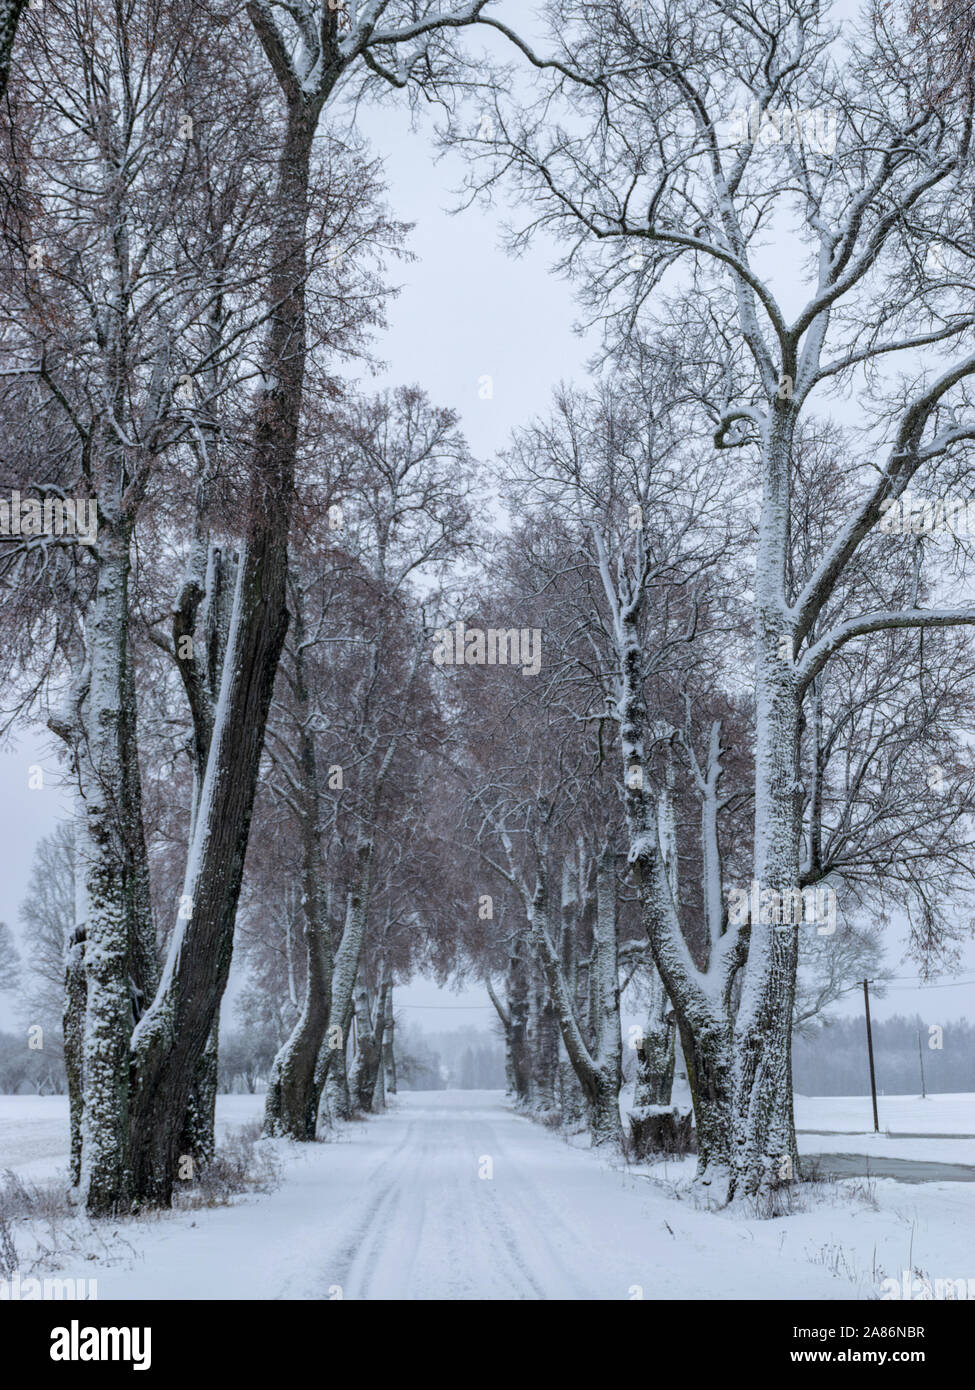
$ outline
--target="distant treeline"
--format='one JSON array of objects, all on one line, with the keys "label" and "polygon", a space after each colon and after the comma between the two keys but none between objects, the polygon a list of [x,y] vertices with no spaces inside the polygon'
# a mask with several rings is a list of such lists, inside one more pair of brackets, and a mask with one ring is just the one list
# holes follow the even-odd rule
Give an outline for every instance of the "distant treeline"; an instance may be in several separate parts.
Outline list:
[{"label": "distant treeline", "polygon": [[16,1033],[0,1032],[0,1094],[60,1094],[66,1092],[66,1080],[59,1038],[47,1038],[43,1035],[30,1037],[26,1029]]},{"label": "distant treeline", "polygon": [[[918,1037],[920,1033],[926,1091],[933,1093],[975,1092],[975,1024],[964,1019],[937,1024],[914,1017],[898,1016],[872,1024],[878,1091],[888,1094],[921,1094]],[[400,1089],[500,1089],[504,1087],[503,1048],[494,1037],[468,1029],[429,1035],[407,1025],[400,1031]],[[793,1071],[795,1091],[807,1095],[864,1095],[870,1093],[865,1025],[862,1017],[834,1020],[809,1037],[793,1038]],[[37,1051],[29,1048],[26,1032],[0,1033],[0,1093],[63,1093],[65,1086],[62,1058],[53,1038]],[[220,1042],[220,1090],[225,1091],[263,1091],[274,1050],[274,1041],[254,1031],[228,1030]]]},{"label": "distant treeline", "polygon": [[[921,1094],[921,1063],[917,1041],[920,1033],[925,1089],[930,1093],[975,1092],[975,1025],[963,1019],[938,1024],[916,1017],[895,1016],[885,1021],[873,1021],[873,1038],[878,1094]],[[796,1092],[808,1095],[848,1095],[869,1094],[870,1084],[865,1022],[862,1017],[834,1020],[808,1038],[793,1038],[793,1079]]]},{"label": "distant treeline", "polygon": [[399,1053],[398,1062],[399,1085],[402,1090],[476,1089],[494,1090],[505,1088],[503,1044],[494,1036],[472,1028],[426,1034],[414,1025],[406,1024],[398,1030]]}]

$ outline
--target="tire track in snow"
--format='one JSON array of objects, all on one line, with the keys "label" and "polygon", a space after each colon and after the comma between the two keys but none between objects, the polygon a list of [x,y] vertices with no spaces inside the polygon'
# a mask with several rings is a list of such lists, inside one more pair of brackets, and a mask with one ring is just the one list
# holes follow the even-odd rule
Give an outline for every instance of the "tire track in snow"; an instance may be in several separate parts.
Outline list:
[{"label": "tire track in snow", "polygon": [[[488,1125],[489,1141],[503,1168],[517,1175],[517,1183],[503,1189],[508,1211],[502,1212],[500,1205],[500,1191],[495,1188],[497,1218],[509,1240],[518,1243],[515,1231],[530,1232],[537,1247],[534,1262],[537,1269],[540,1254],[550,1276],[543,1281],[549,1292],[543,1292],[535,1278],[529,1277],[540,1298],[592,1299],[594,1295],[591,1289],[583,1286],[570,1270],[592,1268],[594,1251],[580,1238],[577,1230],[566,1221],[543,1195],[529,1173],[528,1166],[511,1153],[492,1126]],[[524,1117],[511,1114],[512,1121],[520,1121],[534,1129],[531,1122]],[[556,1229],[565,1235],[562,1243],[555,1242],[551,1236]],[[527,1270],[525,1252],[519,1248],[518,1258]],[[565,1245],[573,1246],[573,1254],[568,1260]]]},{"label": "tire track in snow", "polygon": [[[347,1300],[481,1299],[586,1301],[610,1297],[619,1278],[621,1298],[626,1295],[622,1272],[616,1270],[610,1233],[573,1223],[573,1214],[586,1195],[576,1183],[592,1184],[592,1155],[575,1154],[505,1107],[452,1101],[408,1106],[369,1120],[369,1132],[378,1138],[387,1126],[395,1146],[362,1179],[362,1191],[354,1190],[350,1215],[332,1254],[325,1254],[332,1242],[326,1234],[320,1265],[324,1287],[340,1285]],[[486,1155],[493,1159],[492,1177],[478,1177],[479,1164]]]},{"label": "tire track in snow", "polygon": [[358,1299],[400,1299],[409,1297],[410,1276],[418,1254],[426,1211],[426,1195],[420,1174],[425,1146],[422,1128],[411,1126],[409,1147],[397,1154],[397,1170],[390,1180],[378,1203],[374,1204],[361,1236],[360,1248],[349,1269],[349,1289],[346,1296]]},{"label": "tire track in snow", "polygon": [[[349,1292],[354,1286],[356,1268],[362,1252],[377,1228],[376,1223],[381,1211],[389,1202],[391,1187],[382,1181],[392,1165],[398,1164],[414,1143],[419,1120],[411,1119],[400,1142],[364,1179],[371,1185],[365,1211],[360,1214],[351,1233],[345,1235],[338,1250],[328,1256],[326,1269],[322,1281],[324,1287],[339,1286],[343,1291],[343,1297],[358,1296]],[[377,1192],[372,1189],[377,1181],[382,1184]]]}]

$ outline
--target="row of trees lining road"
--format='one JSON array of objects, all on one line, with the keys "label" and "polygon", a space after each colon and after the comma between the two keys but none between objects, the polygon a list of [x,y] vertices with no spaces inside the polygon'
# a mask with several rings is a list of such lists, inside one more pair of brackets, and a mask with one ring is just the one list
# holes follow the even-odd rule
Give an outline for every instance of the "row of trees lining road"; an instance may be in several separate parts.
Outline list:
[{"label": "row of trees lining road", "polygon": [[[676,4],[659,7],[557,0],[548,9],[551,58],[521,45],[538,74],[536,99],[520,103],[499,83],[488,128],[451,134],[476,157],[472,197],[512,177],[526,211],[520,238],[545,228],[567,244],[564,266],[579,276],[583,302],[606,323],[608,352],[635,356],[647,404],[647,489],[629,496],[643,518],[629,543],[613,546],[601,515],[579,516],[600,580],[616,682],[608,712],[618,729],[628,849],[655,961],[672,1001],[692,1077],[703,1179],[730,1193],[760,1194],[797,1167],[789,1054],[800,934],[751,913],[736,931],[722,902],[720,818],[736,788],[727,774],[725,720],[707,716],[703,736],[693,728],[708,706],[690,695],[688,722],[647,699],[647,682],[679,668],[680,631],[718,630],[719,560],[740,550],[729,495],[751,491],[749,560],[726,607],[745,618],[744,693],[753,725],[746,793],[751,814],[750,878],[778,897],[828,879],[833,808],[827,809],[829,731],[823,724],[831,681],[853,652],[888,655],[975,621],[975,611],[924,583],[923,544],[912,575],[903,560],[875,566],[878,522],[910,489],[941,498],[970,488],[974,322],[965,290],[975,251],[971,173],[972,49],[957,6],[948,19],[894,7],[864,11],[841,52],[830,16],[816,0],[785,0],[770,7]],[[682,743],[701,802],[702,911],[686,922],[668,844],[672,792],[647,766],[661,715]],[[937,892],[961,860],[946,846],[930,879],[900,842],[894,862],[875,863],[856,886],[867,895],[899,874],[916,903],[920,931],[930,931]],[[709,422],[710,437],[698,456],[707,480],[682,487],[676,524],[661,515],[666,473],[687,480],[685,407]],[[855,395],[860,415],[825,478],[814,466],[817,444],[829,447],[828,402],[839,391]],[[574,448],[547,486],[592,503]],[[902,823],[861,848],[885,853],[915,826]],[[531,460],[537,473],[556,473],[544,455]],[[696,932],[704,946],[695,960],[688,938]],[[826,139],[808,117],[827,115]],[[864,779],[887,762],[883,754],[864,769]]]},{"label": "row of trees lining road", "polygon": [[[4,226],[9,405],[21,449],[8,466],[13,484],[41,477],[61,494],[93,499],[100,533],[86,560],[50,544],[15,550],[7,564],[25,577],[10,611],[47,581],[67,609],[45,655],[72,670],[68,697],[50,721],[67,746],[80,793],[77,832],[85,865],[84,939],[75,932],[66,1028],[77,1176],[92,1215],[137,1203],[168,1203],[181,1147],[204,1156],[212,1144],[214,1026],[229,967],[236,911],[268,711],[287,624],[288,539],[295,519],[296,470],[309,426],[303,415],[305,383],[343,351],[353,350],[376,313],[380,286],[363,266],[396,231],[384,224],[374,179],[354,150],[315,139],[325,108],[339,90],[355,99],[400,86],[435,98],[451,77],[451,34],[477,13],[424,6],[381,20],[386,4],[363,5],[355,23],[337,8],[264,4],[203,16],[194,5],[146,3],[117,14],[75,6],[25,17],[8,96],[13,153]],[[133,546],[168,485],[192,501],[179,520],[195,540],[172,610],[171,644],[193,719],[189,845],[166,959],[155,951],[136,734],[138,700],[130,634]],[[217,516],[233,538],[232,553],[213,536]]]},{"label": "row of trees lining road", "polygon": [[[0,392],[3,492],[85,512],[98,528],[81,540],[32,520],[0,550],[7,722],[46,721],[60,743],[77,810],[61,836],[72,857],[63,1029],[75,1182],[92,1216],[170,1202],[181,1159],[211,1160],[221,1012],[235,941],[251,975],[244,1005],[275,1040],[265,1130],[311,1141],[327,1121],[381,1108],[396,1076],[394,988],[416,970],[487,987],[505,1040],[508,1087],[516,1102],[622,1148],[619,1099],[627,1047],[636,1053],[636,1116],[669,1105],[679,1038],[693,1101],[701,1183],[721,1199],[766,1196],[797,1176],[790,1039],[859,976],[882,974],[882,927],[894,909],[909,915],[912,951],[928,970],[953,964],[971,880],[973,608],[965,596],[970,536],[944,519],[972,490],[975,220],[970,53],[959,7],[870,10],[841,41],[819,0],[750,5],[550,0],[538,42],[516,34],[486,0],[459,4],[261,0],[204,15],[188,0],[139,0],[121,12],[74,1],[21,15],[5,101]],[[507,197],[515,206],[514,248],[543,233],[565,246],[562,264],[603,343],[588,384],[560,386],[494,465],[471,459],[457,415],[411,384],[370,395],[349,382],[381,341],[392,260],[407,249],[374,155],[348,128],[349,110],[373,100],[400,121],[399,100],[440,110],[443,143],[469,158],[471,199]],[[620,998],[638,997],[646,1022],[623,1035]]]}]

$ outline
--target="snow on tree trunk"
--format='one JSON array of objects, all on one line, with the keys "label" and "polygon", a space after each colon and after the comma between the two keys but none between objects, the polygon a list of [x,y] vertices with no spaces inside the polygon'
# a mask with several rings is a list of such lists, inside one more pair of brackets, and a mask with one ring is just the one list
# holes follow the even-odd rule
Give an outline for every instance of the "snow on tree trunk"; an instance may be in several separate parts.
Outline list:
[{"label": "snow on tree trunk", "polygon": [[127,644],[122,676],[123,683],[122,722],[121,726],[123,778],[120,810],[122,823],[122,845],[125,858],[125,877],[129,923],[129,975],[132,992],[133,1020],[137,1022],[153,997],[158,986],[160,971],[150,889],[150,870],[144,823],[137,725],[137,709],[133,666]]},{"label": "snow on tree trunk", "polygon": [[674,1078],[676,1050],[676,1020],[659,976],[654,970],[651,982],[646,1022],[635,1048],[636,1062],[634,1105],[636,1109],[651,1106],[670,1105]]},{"label": "snow on tree trunk", "polygon": [[215,1112],[218,1087],[219,1039],[219,1016],[214,1022],[204,1053],[197,1066],[185,1114],[178,1147],[181,1158],[188,1157],[192,1160],[191,1171],[195,1174],[197,1168],[211,1163],[215,1153]]},{"label": "snow on tree trunk", "polygon": [[564,1049],[564,1044],[560,1044],[559,1081],[559,1105],[562,1124],[570,1128],[574,1126],[587,1116],[587,1107],[585,1095],[578,1077]]},{"label": "snow on tree trunk", "polygon": [[529,994],[524,937],[519,933],[515,940],[509,960],[507,975],[508,1012],[510,1023],[506,1035],[507,1053],[510,1064],[512,1096],[519,1105],[527,1105],[530,1098],[530,1059],[528,1041],[529,1015]]},{"label": "snow on tree trunk", "polygon": [[385,1073],[380,1050],[380,1060],[376,1070],[372,1099],[370,1109],[372,1114],[382,1113],[386,1108]]},{"label": "snow on tree trunk", "polygon": [[387,1015],[390,986],[387,976],[381,982],[376,1011],[376,1024],[375,1029],[377,1052],[374,1086],[370,1109],[374,1113],[380,1113],[386,1109],[384,1048],[387,1022]]},{"label": "snow on tree trunk", "polygon": [[268,1087],[264,1122],[265,1132],[308,1141],[315,1139],[323,1080],[318,1077],[318,1059],[330,1024],[333,958],[325,888],[321,822],[321,792],[304,659],[304,625],[298,600],[295,616],[294,694],[299,727],[301,783],[302,891],[306,986],[302,1010],[293,1030],[274,1060]]},{"label": "snow on tree trunk", "polygon": [[[770,411],[763,451],[764,480],[756,570],[755,625],[755,684],[756,688],[754,877],[762,894],[771,889],[785,903],[799,883],[802,813],[800,770],[801,691],[797,677],[795,618],[786,600],[786,568],[790,542],[791,450],[795,410],[790,400],[774,400]],[[761,919],[773,913],[759,912],[760,921],[750,920],[747,953],[734,1029],[732,1195],[763,1195],[798,1172],[792,1093],[791,1042],[798,949],[798,927]]]},{"label": "snow on tree trunk", "polygon": [[76,924],[67,941],[65,963],[65,995],[63,1019],[64,1057],[69,1103],[70,1149],[70,1166],[71,1186],[78,1187],[81,1181],[82,1126],[84,1101],[83,1078],[83,1054],[84,1022],[87,1004],[87,985],[84,961],[86,921],[80,920]]},{"label": "snow on tree trunk", "polygon": [[167,1206],[171,1200],[181,1128],[171,1118],[185,1114],[196,1071],[216,1019],[229,972],[238,900],[269,705],[286,629],[287,547],[305,363],[306,228],[310,155],[317,116],[313,109],[291,103],[272,201],[274,260],[267,297],[275,307],[264,352],[264,376],[249,462],[248,535],[241,549],[231,623],[198,814],[195,821],[177,919],[159,992],[133,1035],[132,1167],[137,1199]]},{"label": "snow on tree trunk", "polygon": [[592,1051],[586,1043],[576,1008],[568,989],[562,960],[550,937],[547,877],[543,869],[539,867],[530,915],[533,942],[546,978],[553,1011],[566,1051],[580,1082],[587,1104],[592,1145],[622,1148],[622,1132],[619,1111],[619,1094],[622,1077],[622,1048],[620,1027],[615,875],[611,845],[606,844],[597,863],[597,907],[594,934],[594,1000],[592,1023],[594,1042]]},{"label": "snow on tree trunk", "polygon": [[[341,1046],[331,1050],[331,1057],[325,1075],[323,1095],[323,1117],[330,1123],[349,1120],[353,1114],[348,1079],[347,1046],[344,1042]],[[350,1020],[345,1021],[345,1031],[349,1026]]]},{"label": "snow on tree trunk", "polygon": [[504,1049],[505,1093],[507,1097],[516,1101],[520,1101],[516,1088],[516,1080],[511,1041],[511,1033],[509,1025],[504,1027]]},{"label": "snow on tree trunk", "polygon": [[229,971],[238,898],[267,711],[284,627],[282,553],[271,542],[242,557],[235,615],[204,786],[163,981],[151,1007],[138,1025],[133,1040],[137,1088],[133,1103],[133,1156],[136,1190],[141,1200],[167,1205],[170,1200],[182,1127],[172,1123],[172,1115],[182,1116],[188,1103],[196,1071],[216,1019]]},{"label": "snow on tree trunk", "polygon": [[[204,527],[205,487],[198,488],[196,529],[185,578],[173,618],[173,644],[191,712],[194,734],[192,749],[193,795],[190,818],[190,840],[195,832],[232,614],[237,557],[227,559],[219,548],[208,542]],[[219,1043],[217,1019],[196,1070],[179,1141],[179,1153],[192,1159],[194,1164],[207,1164],[215,1153],[215,1110]]]},{"label": "snow on tree trunk", "polygon": [[656,964],[672,1002],[687,1068],[697,1134],[698,1182],[713,1188],[723,1201],[730,1183],[731,1141],[731,1022],[721,1003],[699,979],[673,917],[674,905],[658,854],[631,851],[631,863],[637,876],[646,927]]},{"label": "snow on tree trunk", "polygon": [[556,1093],[558,1061],[558,1018],[545,979],[541,977],[536,979],[536,989],[533,1013],[534,1021],[533,1056],[533,1107],[540,1115],[547,1116],[557,1113]]},{"label": "snow on tree trunk", "polygon": [[[799,1173],[794,1125],[791,1059],[791,1041],[798,949],[798,926],[758,920],[750,923],[749,945],[734,1033],[734,1193],[750,1195],[765,1193]],[[760,620],[757,684],[754,877],[761,889],[787,895],[799,882],[801,826],[800,767],[800,702],[796,693],[791,654],[791,634],[784,630],[780,615],[774,608]]]},{"label": "snow on tree trunk", "polygon": [[353,1106],[358,1112],[367,1113],[371,1110],[381,1052],[368,991],[364,983],[359,980],[355,992],[355,1008],[357,1031],[357,1051],[349,1081]]},{"label": "snow on tree trunk", "polygon": [[[581,881],[582,874],[583,848],[580,843],[575,863],[569,854],[564,857],[562,869],[562,886],[560,949],[568,996],[578,1010],[579,1004],[578,936],[582,891]],[[560,1052],[558,1076],[560,1113],[563,1125],[571,1127],[587,1116],[586,1098],[577,1074],[565,1049],[564,1042],[560,1037]]]},{"label": "snow on tree trunk", "polygon": [[619,645],[621,686],[618,701],[626,820],[629,840],[629,863],[638,887],[644,923],[655,964],[673,1006],[687,1066],[697,1134],[698,1164],[697,1180],[725,1200],[731,1180],[731,1026],[727,1006],[730,954],[711,960],[708,972],[700,973],[684,941],[673,887],[674,871],[667,812],[663,816],[651,797],[645,751],[649,720],[642,690],[641,653],[635,625],[635,612],[620,624]]},{"label": "snow on tree trunk", "polygon": [[397,1091],[396,1057],[395,1050],[395,1025],[393,1009],[393,1001],[394,985],[390,983],[388,991],[386,1014],[386,1021],[383,1040],[383,1063],[385,1091],[389,1095],[395,1095]]},{"label": "snow on tree trunk", "polygon": [[130,903],[126,871],[128,859],[124,838],[126,767],[134,714],[123,709],[132,689],[127,677],[129,533],[127,525],[106,525],[100,535],[95,598],[85,634],[90,664],[90,687],[86,708],[88,774],[83,781],[86,797],[87,843],[84,861],[88,912],[84,953],[87,999],[82,1048],[84,1101],[82,1120],[81,1189],[90,1215],[114,1214],[127,1205],[131,1191],[129,1160],[129,1042],[134,1014],[130,977]]},{"label": "snow on tree trunk", "polygon": [[[353,1013],[353,999],[369,905],[373,849],[372,840],[361,840],[358,845],[352,886],[347,895],[345,926],[336,954],[331,983],[331,1022],[325,1043],[320,1051],[316,1071],[316,1083],[320,1096],[324,1087],[328,1086],[327,1097],[330,1119],[348,1119],[352,1112],[352,1098],[349,1087],[347,1057],[347,1039]],[[335,1083],[328,1085],[333,1070],[337,1071]]]},{"label": "snow on tree trunk", "polygon": [[619,1110],[619,1094],[622,1082],[622,1047],[619,1008],[620,1004],[615,872],[611,845],[606,844],[597,863],[597,908],[594,935],[594,964],[596,1013],[592,1021],[596,1059],[593,1081],[593,1096],[590,1102],[590,1131],[594,1145],[609,1144],[620,1148],[622,1141]]},{"label": "snow on tree trunk", "polygon": [[82,1121],[84,1103],[83,1072],[84,1027],[87,1008],[87,981],[84,959],[88,917],[87,864],[89,853],[86,802],[82,790],[87,764],[84,754],[86,741],[83,730],[84,706],[90,684],[90,669],[86,662],[76,673],[63,710],[52,712],[48,721],[53,731],[66,742],[70,754],[72,775],[77,784],[72,829],[73,920],[64,944],[63,1049],[69,1107],[70,1153],[70,1177],[72,1187],[79,1187],[81,1179]]}]

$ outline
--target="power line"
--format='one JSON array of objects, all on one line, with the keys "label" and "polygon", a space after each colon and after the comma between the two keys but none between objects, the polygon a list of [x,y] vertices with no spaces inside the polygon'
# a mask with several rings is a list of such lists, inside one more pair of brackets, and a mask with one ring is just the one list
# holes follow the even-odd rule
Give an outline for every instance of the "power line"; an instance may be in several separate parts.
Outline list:
[{"label": "power line", "polygon": [[434,1005],[404,1004],[396,1003],[395,1008],[402,1008],[425,1009],[450,1010],[473,1010],[477,1011],[484,1010],[488,1010],[493,1011],[493,1005],[479,1006],[448,1006]]},{"label": "power line", "polygon": [[[882,979],[870,979],[869,982],[878,990],[897,992],[915,992],[919,990],[929,990],[966,986],[975,986],[975,976],[970,979],[959,979],[947,982],[930,984],[924,982],[918,977],[911,977],[890,977],[890,980],[914,981],[914,984],[890,984],[888,980]],[[848,993],[862,988],[862,981],[858,981],[838,991],[835,997],[838,998]]]},{"label": "power line", "polygon": [[[975,971],[967,970],[960,973],[956,980],[960,983],[975,983]],[[920,977],[912,976],[893,976],[887,978],[892,981],[915,981],[922,985],[924,984]],[[971,980],[964,979],[965,976],[972,976]],[[884,981],[878,981],[880,985]]]},{"label": "power line", "polygon": [[[914,989],[927,990],[939,989],[975,985],[975,979],[971,980],[958,980],[950,982],[937,984],[928,984],[920,983],[914,987],[907,985],[897,985],[893,986],[893,992],[914,992]],[[882,981],[878,983],[878,989],[883,987]]]},{"label": "power line", "polygon": [[[919,977],[910,976],[892,977],[888,980],[880,979],[869,981],[878,989],[908,990],[921,989],[925,990],[958,987],[966,985],[975,986],[975,971],[970,978],[964,978],[942,983],[926,983]],[[493,1005],[468,1006],[432,1005],[397,1003],[395,1008],[444,1010],[451,1011],[493,1011]],[[862,987],[862,982],[858,982],[838,992],[843,994]],[[905,984],[892,983],[898,981],[910,982]]]}]

